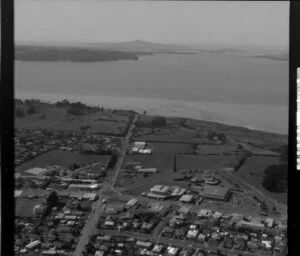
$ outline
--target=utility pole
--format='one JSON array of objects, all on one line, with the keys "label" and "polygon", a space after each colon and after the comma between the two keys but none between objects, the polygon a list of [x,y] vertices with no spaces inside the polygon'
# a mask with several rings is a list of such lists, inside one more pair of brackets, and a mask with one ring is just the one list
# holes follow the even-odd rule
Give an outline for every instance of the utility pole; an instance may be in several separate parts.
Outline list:
[{"label": "utility pole", "polygon": [[176,158],[176,154],[174,154],[173,157],[173,172],[177,172],[177,165]]}]

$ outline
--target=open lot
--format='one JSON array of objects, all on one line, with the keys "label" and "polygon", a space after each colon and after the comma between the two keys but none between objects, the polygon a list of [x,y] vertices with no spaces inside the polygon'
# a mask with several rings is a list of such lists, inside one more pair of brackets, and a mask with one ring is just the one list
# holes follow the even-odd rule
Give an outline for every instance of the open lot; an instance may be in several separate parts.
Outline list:
[{"label": "open lot", "polygon": [[[54,105],[46,104],[35,104],[37,113],[26,116],[22,118],[15,118],[15,128],[34,129],[38,128],[60,131],[80,132],[80,127],[88,125],[87,133],[96,133],[111,134],[122,135],[126,130],[127,125],[129,122],[129,115],[108,110],[94,112],[87,112],[80,116],[71,115],[67,113],[68,108],[64,107],[59,108]],[[20,104],[15,107],[20,108],[25,110],[29,107],[24,104]]]},{"label": "open lot", "polygon": [[123,168],[129,163],[135,162],[139,162],[143,167],[148,168],[156,168],[159,170],[163,171],[167,170],[171,170],[173,165],[173,156],[166,156],[146,155],[126,155],[123,162],[122,167]]},{"label": "open lot", "polygon": [[37,157],[32,160],[25,163],[21,165],[16,168],[16,172],[23,172],[27,170],[35,167],[39,167],[44,168],[50,165],[59,165],[64,167],[68,167],[68,165],[73,163],[82,164],[89,164],[102,161],[105,162],[109,160],[111,156],[103,155],[86,155],[70,152],[69,152],[54,150],[55,151],[48,152]]},{"label": "open lot", "polygon": [[32,217],[33,213],[33,210],[34,206],[35,206],[41,203],[42,202],[38,199],[17,199],[15,205],[15,213],[16,217]]},{"label": "open lot", "polygon": [[278,164],[279,158],[275,157],[265,157],[253,156],[248,158],[245,162],[245,163],[237,172],[233,172],[233,174],[242,179],[247,181],[247,183],[248,183],[261,191],[268,196],[280,201],[281,202],[286,204],[287,202],[287,193],[273,193],[266,190],[261,185],[263,180],[264,174],[265,169],[269,166],[274,164]]},{"label": "open lot", "polygon": [[215,169],[231,167],[235,167],[238,162],[240,158],[239,156],[225,156],[203,155],[177,155],[177,169]]},{"label": "open lot", "polygon": [[193,154],[194,152],[194,146],[193,144],[177,143],[156,143],[150,142],[149,144],[148,142],[148,147],[153,149],[152,154],[155,155],[173,155],[174,153],[179,154]]}]

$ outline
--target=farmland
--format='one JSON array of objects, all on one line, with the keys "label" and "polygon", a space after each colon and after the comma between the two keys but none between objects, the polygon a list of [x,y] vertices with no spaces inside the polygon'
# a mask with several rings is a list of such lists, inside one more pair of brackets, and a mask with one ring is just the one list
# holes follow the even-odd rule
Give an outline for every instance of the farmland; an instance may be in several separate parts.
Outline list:
[{"label": "farmland", "polygon": [[251,185],[255,187],[261,191],[268,196],[280,201],[281,202],[286,204],[287,202],[287,193],[273,193],[266,190],[261,185],[263,180],[264,174],[265,169],[269,166],[274,164],[278,164],[279,158],[275,157],[258,157],[252,156],[246,160],[244,165],[236,172],[233,172],[233,174],[242,179],[245,180]]},{"label": "farmland", "polygon": [[140,118],[134,131],[133,140],[141,140],[149,142],[180,142],[201,144],[203,145],[212,144],[212,141],[208,138],[209,133],[212,131],[219,134],[223,132],[226,136],[226,145],[236,146],[240,143],[250,143],[262,149],[278,152],[281,146],[287,143],[287,136],[254,130],[250,130],[246,128],[227,125],[224,124],[206,121],[172,117],[165,118],[165,123],[158,127],[153,126],[153,122],[158,116],[148,116],[142,115]]},{"label": "farmland", "polygon": [[153,154],[156,155],[171,155],[175,153],[178,154],[193,154],[194,152],[194,146],[193,144],[177,143],[154,143],[150,142],[149,144],[148,142],[148,148],[152,148],[153,150]]},{"label": "farmland", "polygon": [[87,155],[70,152],[61,151],[57,150],[54,150],[47,153],[41,155],[37,157],[32,160],[25,163],[21,165],[16,168],[16,172],[23,172],[29,169],[36,167],[44,168],[48,166],[57,165],[63,166],[64,167],[68,167],[69,164],[72,164],[76,162],[78,164],[90,164],[90,163],[103,161],[105,162],[109,160],[110,156],[94,155]]},{"label": "farmland", "polygon": [[227,156],[201,155],[197,156],[193,155],[177,155],[177,168],[180,169],[217,169],[229,167],[235,167],[237,163],[240,158],[239,156]]},{"label": "farmland", "polygon": [[[81,126],[88,126],[87,133],[109,134],[122,135],[126,130],[128,122],[131,114],[124,112],[125,113],[108,110],[103,110],[84,111],[82,115],[76,116],[68,113],[68,107],[57,107],[54,105],[42,103],[33,103],[37,113],[28,114],[24,117],[17,117],[15,120],[15,128],[31,129],[35,129],[37,128],[58,131],[81,132]],[[29,104],[23,103],[21,104],[16,104],[16,109],[22,109],[26,112],[28,109]]]}]

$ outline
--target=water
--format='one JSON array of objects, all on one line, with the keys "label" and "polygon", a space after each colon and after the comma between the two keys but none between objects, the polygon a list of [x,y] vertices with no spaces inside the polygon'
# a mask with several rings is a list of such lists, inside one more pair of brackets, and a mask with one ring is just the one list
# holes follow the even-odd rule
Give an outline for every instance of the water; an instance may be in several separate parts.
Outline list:
[{"label": "water", "polygon": [[190,117],[216,121],[279,133],[287,133],[288,127],[288,62],[243,57],[202,55],[175,55],[166,55],[142,56],[139,61],[127,61],[88,63],[49,62],[26,62],[16,61],[15,68],[16,97],[36,97],[47,100],[55,100],[66,98],[105,107],[133,109],[139,111],[147,110],[148,113]]}]

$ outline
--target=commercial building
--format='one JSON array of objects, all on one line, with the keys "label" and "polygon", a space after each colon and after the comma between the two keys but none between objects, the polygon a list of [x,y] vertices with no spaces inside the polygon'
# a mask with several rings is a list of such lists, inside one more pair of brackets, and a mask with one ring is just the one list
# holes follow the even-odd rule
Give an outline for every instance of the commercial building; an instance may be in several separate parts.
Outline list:
[{"label": "commercial building", "polygon": [[214,200],[227,201],[229,200],[231,193],[229,189],[230,188],[225,188],[217,186],[211,186],[205,185],[202,192],[202,197],[206,199]]},{"label": "commercial building", "polygon": [[264,228],[264,224],[260,223],[249,222],[245,221],[240,221],[238,224],[239,227],[244,228],[248,228],[252,230],[263,230]]},{"label": "commercial building", "polygon": [[151,193],[161,195],[168,195],[169,191],[170,193],[170,188],[169,186],[161,185],[155,185],[155,186],[151,188]]},{"label": "commercial building", "polygon": [[175,188],[172,192],[171,196],[178,197],[183,196],[183,195],[186,191],[186,189],[180,188]]},{"label": "commercial building", "polygon": [[100,185],[98,184],[72,184],[67,188],[72,189],[77,190],[75,189],[84,190],[96,190],[100,188]]},{"label": "commercial building", "polygon": [[143,149],[145,148],[146,144],[146,142],[142,141],[144,142],[135,141],[134,144],[134,148]]}]

